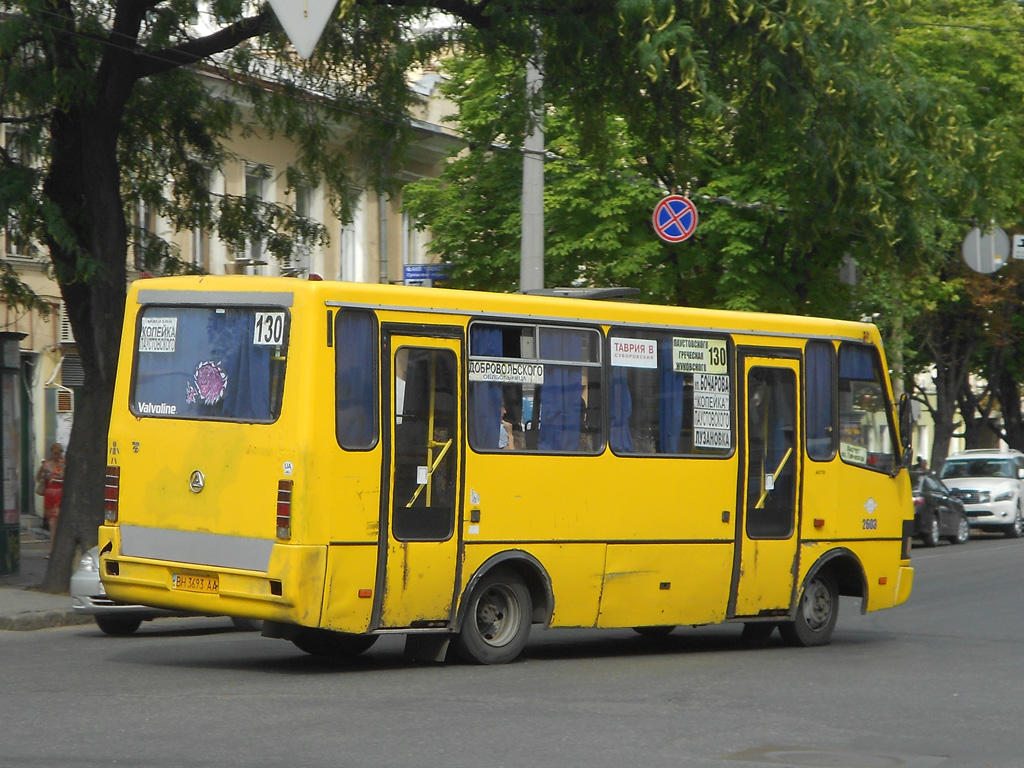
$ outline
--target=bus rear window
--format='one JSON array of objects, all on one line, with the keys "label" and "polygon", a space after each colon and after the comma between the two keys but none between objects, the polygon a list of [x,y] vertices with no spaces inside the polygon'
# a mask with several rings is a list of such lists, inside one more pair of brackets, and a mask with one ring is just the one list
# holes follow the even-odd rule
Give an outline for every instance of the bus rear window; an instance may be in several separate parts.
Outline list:
[{"label": "bus rear window", "polygon": [[136,416],[147,417],[250,422],[272,422],[279,417],[283,389],[289,327],[287,310],[280,307],[242,307],[238,306],[180,307],[150,306],[140,314],[136,331],[134,377],[130,409]]}]

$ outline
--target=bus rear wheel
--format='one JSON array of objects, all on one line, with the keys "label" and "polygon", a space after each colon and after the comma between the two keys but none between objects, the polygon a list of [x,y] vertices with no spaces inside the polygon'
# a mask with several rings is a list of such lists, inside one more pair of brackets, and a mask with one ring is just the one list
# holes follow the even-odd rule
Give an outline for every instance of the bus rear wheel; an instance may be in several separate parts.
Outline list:
[{"label": "bus rear wheel", "polygon": [[805,584],[798,606],[794,621],[779,623],[779,631],[784,641],[791,646],[810,647],[827,645],[830,641],[837,621],[839,605],[838,589],[834,577],[826,571],[817,574]]},{"label": "bus rear wheel", "polygon": [[530,633],[532,617],[532,601],[528,588],[519,575],[507,568],[499,568],[484,576],[471,595],[462,628],[455,640],[455,649],[460,657],[467,661],[480,664],[503,664],[516,660],[524,648]]},{"label": "bus rear wheel", "polygon": [[328,658],[343,658],[357,655],[369,649],[377,641],[377,636],[371,635],[357,635],[315,628],[305,628],[300,630],[291,638],[294,645],[304,652],[317,657]]}]

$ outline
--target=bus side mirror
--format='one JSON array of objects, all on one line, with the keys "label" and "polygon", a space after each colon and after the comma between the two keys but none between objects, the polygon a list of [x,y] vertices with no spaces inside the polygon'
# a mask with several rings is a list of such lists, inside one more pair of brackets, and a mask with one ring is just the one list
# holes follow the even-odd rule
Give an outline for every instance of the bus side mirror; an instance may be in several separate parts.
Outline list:
[{"label": "bus side mirror", "polygon": [[903,448],[901,460],[901,468],[910,468],[913,454],[912,450],[910,446],[907,446]]},{"label": "bus side mirror", "polygon": [[901,447],[904,447],[904,457],[906,457],[912,443],[911,434],[913,420],[910,397],[905,393],[900,397],[899,406],[899,427]]}]

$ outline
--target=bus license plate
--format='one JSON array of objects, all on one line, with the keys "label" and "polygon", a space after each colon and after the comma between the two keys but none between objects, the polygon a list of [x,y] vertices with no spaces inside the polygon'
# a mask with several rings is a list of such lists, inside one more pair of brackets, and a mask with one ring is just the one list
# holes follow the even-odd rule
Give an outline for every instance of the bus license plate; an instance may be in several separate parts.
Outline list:
[{"label": "bus license plate", "polygon": [[172,588],[177,590],[215,594],[219,592],[219,576],[211,574],[183,573],[172,573]]}]

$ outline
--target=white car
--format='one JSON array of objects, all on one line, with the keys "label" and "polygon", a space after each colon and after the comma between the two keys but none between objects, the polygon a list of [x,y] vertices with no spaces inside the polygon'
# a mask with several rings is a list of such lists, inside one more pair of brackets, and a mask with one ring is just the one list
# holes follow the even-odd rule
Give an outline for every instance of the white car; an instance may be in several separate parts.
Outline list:
[{"label": "white car", "polygon": [[1024,454],[1018,451],[970,450],[953,454],[947,459],[942,468],[939,477],[962,501],[971,527],[979,530],[1003,532],[1008,537],[1018,538],[1024,535]]},{"label": "white car", "polygon": [[[73,609],[77,612],[93,616],[100,630],[109,635],[118,636],[128,636],[135,632],[143,621],[164,617],[184,617],[196,615],[140,605],[118,603],[107,596],[100,577],[98,547],[94,547],[81,557],[78,568],[73,574],[70,581],[70,591]],[[262,622],[246,618],[232,617],[232,621],[237,628],[248,631],[261,630]]]}]

